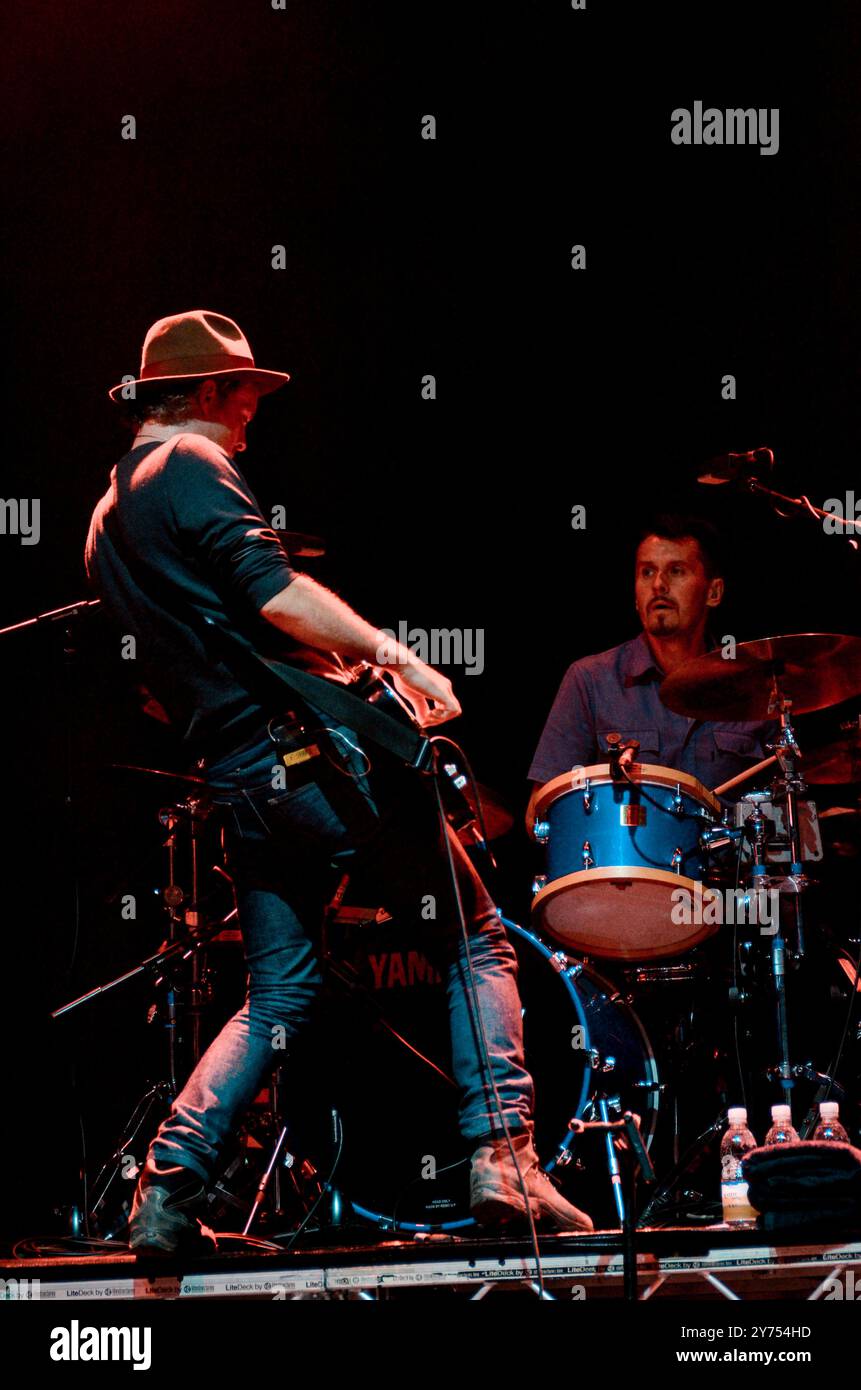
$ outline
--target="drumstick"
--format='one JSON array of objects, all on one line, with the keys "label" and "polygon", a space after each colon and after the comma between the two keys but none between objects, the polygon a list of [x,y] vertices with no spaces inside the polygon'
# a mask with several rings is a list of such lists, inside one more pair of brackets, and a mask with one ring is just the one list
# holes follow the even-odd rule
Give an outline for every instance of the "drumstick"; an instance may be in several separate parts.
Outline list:
[{"label": "drumstick", "polygon": [[715,788],[713,792],[714,796],[722,796],[755,774],[763,770],[777,761],[776,755],[771,756],[755,764],[746,770]]}]

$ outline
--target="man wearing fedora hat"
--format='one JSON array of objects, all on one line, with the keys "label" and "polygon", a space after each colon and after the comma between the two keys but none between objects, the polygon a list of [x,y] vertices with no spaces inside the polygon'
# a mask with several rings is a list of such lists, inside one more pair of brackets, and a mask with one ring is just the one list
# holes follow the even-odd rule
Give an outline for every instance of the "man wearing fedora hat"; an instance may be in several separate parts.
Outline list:
[{"label": "man wearing fedora hat", "polygon": [[[286,384],[289,374],[258,369],[246,338],[231,318],[197,309],[160,320],[146,334],[140,373],[110,391],[137,428],[130,450],[112,470],[110,486],[93,513],[86,549],[87,572],[118,632],[135,638],[136,668],[192,756],[198,758],[228,815],[234,880],[249,978],[246,1001],[201,1058],[151,1144],[135,1196],[129,1230],[133,1251],[170,1253],[211,1244],[211,1235],[199,1222],[208,1184],[239,1116],[277,1060],[273,1039],[289,1042],[310,1018],[322,979],[314,941],[334,863],[342,872],[359,846],[385,874],[385,887],[415,906],[427,894],[452,907],[440,925],[451,1026],[453,1070],[460,1089],[460,1131],[472,1150],[470,1205],[477,1220],[490,1224],[531,1216],[558,1229],[591,1230],[590,1219],[566,1201],[539,1166],[533,1143],[533,1083],[524,1063],[516,958],[492,902],[453,831],[445,846],[425,780],[402,772],[395,805],[384,805],[365,774],[379,754],[361,748],[354,730],[295,697],[276,706],[210,640],[213,630],[328,680],[348,683],[350,662],[383,665],[426,729],[461,713],[450,682],[307,575],[296,573],[236,463],[260,397]],[[467,929],[461,932],[449,875],[450,854]]]}]

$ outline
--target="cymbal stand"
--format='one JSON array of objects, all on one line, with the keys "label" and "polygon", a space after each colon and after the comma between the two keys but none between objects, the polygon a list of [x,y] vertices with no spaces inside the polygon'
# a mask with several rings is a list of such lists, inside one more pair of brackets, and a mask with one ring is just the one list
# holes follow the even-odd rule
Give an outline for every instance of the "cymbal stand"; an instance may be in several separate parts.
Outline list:
[{"label": "cymbal stand", "polygon": [[[780,730],[776,741],[768,746],[776,755],[781,771],[772,781],[772,794],[775,805],[783,805],[790,849],[789,874],[780,882],[780,898],[793,894],[795,903],[795,950],[789,954],[797,964],[805,957],[803,892],[809,885],[802,860],[798,802],[806,787],[799,765],[802,754],[796,741],[791,719],[792,702],[782,695],[778,677],[774,675],[769,714],[777,714],[780,721]],[[790,1051],[785,977],[787,950],[781,922],[781,914],[778,909],[776,931],[771,942],[771,967],[775,993],[779,1055],[779,1080],[787,1103],[795,1083]],[[770,882],[766,864],[755,861],[752,872],[755,889]]]},{"label": "cymbal stand", "polygon": [[638,1119],[630,1110],[625,1110],[617,1120],[610,1120],[608,1102],[602,1098],[596,1107],[601,1116],[599,1120],[586,1121],[574,1118],[569,1121],[569,1128],[577,1137],[590,1132],[602,1135],[606,1147],[609,1171],[623,1238],[622,1244],[624,1297],[626,1301],[637,1301],[636,1221],[634,1215],[636,1196],[636,1176],[639,1171],[646,1186],[652,1189],[656,1182],[655,1172],[639,1131]]},{"label": "cymbal stand", "polygon": [[[197,1064],[201,1053],[201,1026],[203,1011],[211,996],[204,952],[210,940],[236,919],[236,907],[221,920],[210,920],[200,911],[202,836],[213,807],[205,798],[193,797],[159,811],[159,821],[169,831],[163,846],[167,851],[167,883],[161,896],[168,915],[168,938],[155,954],[140,961],[135,967],[65,1003],[51,1013],[55,1020],[141,975],[151,974],[156,988],[164,987],[163,1017],[166,1025],[168,1043],[167,1076],[151,1084],[137,1103],[112,1154],[103,1164],[93,1184],[89,1218],[103,1228],[108,1194],[117,1176],[130,1177],[131,1144],[139,1139],[144,1144],[154,1118],[163,1113],[178,1093],[180,1073],[185,1070],[180,1055],[182,1018],[189,1019],[191,1067]],[[178,842],[182,830],[188,830],[190,845],[190,895],[180,884]],[[185,1000],[174,979],[174,970],[190,959],[191,980]],[[106,1231],[109,1238],[118,1234],[118,1229]]]}]

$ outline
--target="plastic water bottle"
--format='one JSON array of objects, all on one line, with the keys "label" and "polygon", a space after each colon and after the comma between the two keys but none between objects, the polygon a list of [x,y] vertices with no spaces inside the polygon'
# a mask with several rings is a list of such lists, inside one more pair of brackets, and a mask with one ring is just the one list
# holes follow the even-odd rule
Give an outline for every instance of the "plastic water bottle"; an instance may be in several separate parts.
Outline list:
[{"label": "plastic water bottle", "polygon": [[839,1120],[839,1104],[835,1102],[822,1102],[819,1107],[820,1119],[812,1137],[815,1140],[833,1142],[849,1143],[849,1136]]},{"label": "plastic water bottle", "polygon": [[728,1223],[754,1221],[759,1213],[750,1204],[748,1196],[748,1185],[742,1176],[742,1161],[748,1152],[756,1147],[756,1140],[747,1126],[747,1110],[741,1106],[728,1109],[728,1128],[722,1140],[720,1149],[721,1171],[721,1197],[724,1221]]},{"label": "plastic water bottle", "polygon": [[764,1145],[769,1146],[799,1143],[799,1136],[792,1124],[790,1106],[785,1104],[776,1104],[771,1107],[772,1124],[764,1140]]}]

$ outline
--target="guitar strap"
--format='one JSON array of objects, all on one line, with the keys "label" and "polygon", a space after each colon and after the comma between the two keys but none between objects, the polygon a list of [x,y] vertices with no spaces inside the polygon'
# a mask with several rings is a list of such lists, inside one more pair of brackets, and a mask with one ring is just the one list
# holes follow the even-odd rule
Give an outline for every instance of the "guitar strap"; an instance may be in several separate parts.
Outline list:
[{"label": "guitar strap", "polygon": [[260,703],[269,704],[275,696],[283,700],[286,690],[296,694],[304,701],[390,752],[413,769],[424,772],[431,762],[432,744],[424,734],[400,723],[357,696],[341,683],[314,675],[294,665],[262,655],[253,645],[220,627],[208,616],[204,622],[223,661],[246,686],[266,697]]}]

